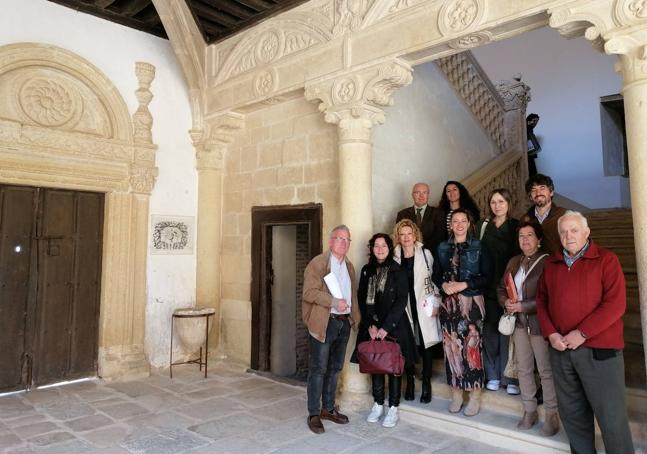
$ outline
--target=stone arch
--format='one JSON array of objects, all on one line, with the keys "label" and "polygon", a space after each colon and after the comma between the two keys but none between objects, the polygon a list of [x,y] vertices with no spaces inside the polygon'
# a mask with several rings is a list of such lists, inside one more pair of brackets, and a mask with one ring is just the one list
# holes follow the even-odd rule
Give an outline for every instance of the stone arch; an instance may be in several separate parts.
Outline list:
[{"label": "stone arch", "polygon": [[[109,78],[87,60],[67,50],[46,44],[20,43],[0,47],[0,183],[105,192],[104,234],[99,331],[99,375],[109,378],[149,374],[143,351],[148,217],[149,196],[155,182],[155,147],[145,134],[134,135],[133,130],[141,131],[142,121],[133,123],[123,98]],[[137,63],[137,76],[140,83],[139,90],[147,91],[154,72],[152,65]],[[149,115],[146,105],[140,100],[139,115]]]}]

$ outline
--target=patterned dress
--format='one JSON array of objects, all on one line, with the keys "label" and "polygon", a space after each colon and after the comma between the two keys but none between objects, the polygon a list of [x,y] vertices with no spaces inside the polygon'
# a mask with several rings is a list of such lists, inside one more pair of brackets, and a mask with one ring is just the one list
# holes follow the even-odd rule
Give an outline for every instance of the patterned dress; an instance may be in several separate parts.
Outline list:
[{"label": "patterned dress", "polygon": [[[451,386],[469,390],[483,387],[484,375],[482,356],[482,337],[483,321],[485,312],[483,295],[467,296],[460,294],[444,296],[439,315],[443,334],[443,345],[445,356],[447,383]],[[451,263],[451,276],[449,280],[458,280],[460,266],[459,247],[455,247]]]}]

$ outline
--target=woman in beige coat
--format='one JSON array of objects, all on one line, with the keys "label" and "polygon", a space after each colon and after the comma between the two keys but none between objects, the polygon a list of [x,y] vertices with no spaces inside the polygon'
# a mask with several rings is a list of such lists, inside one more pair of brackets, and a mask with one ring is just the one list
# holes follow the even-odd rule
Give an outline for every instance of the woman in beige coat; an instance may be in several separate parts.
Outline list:
[{"label": "woman in beige coat", "polygon": [[[414,222],[408,219],[403,219],[395,225],[393,237],[396,244],[394,252],[394,259],[407,273],[409,285],[409,296],[406,312],[412,328],[418,349],[422,357],[422,390],[419,402],[427,403],[431,401],[432,346],[442,341],[438,316],[438,307],[434,307],[433,295],[439,294],[431,279],[433,267],[433,258],[430,251],[423,248],[420,231]],[[414,367],[409,367],[406,371],[407,379],[404,400],[413,400],[415,391],[414,378]]]},{"label": "woman in beige coat", "polygon": [[[522,222],[518,230],[518,239],[522,254],[514,257],[509,261],[497,291],[499,303],[505,308],[506,312],[516,314],[516,324],[513,336],[518,373],[519,384],[524,411],[523,417],[516,427],[522,430],[528,430],[538,422],[537,403],[535,395],[537,390],[534,365],[536,361],[543,391],[545,419],[541,432],[543,436],[554,436],[559,430],[557,403],[549,357],[548,343],[541,334],[536,314],[536,304],[535,299],[537,284],[543,270],[544,260],[548,255],[540,249],[540,243],[543,235],[541,225],[536,223]],[[512,301],[508,296],[505,286],[505,277],[509,272],[514,280],[517,293],[517,301]]]}]

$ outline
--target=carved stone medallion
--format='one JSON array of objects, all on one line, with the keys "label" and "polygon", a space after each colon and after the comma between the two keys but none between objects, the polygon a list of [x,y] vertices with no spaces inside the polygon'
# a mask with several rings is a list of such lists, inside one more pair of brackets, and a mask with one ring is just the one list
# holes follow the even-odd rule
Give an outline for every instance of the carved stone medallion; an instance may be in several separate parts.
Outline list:
[{"label": "carved stone medallion", "polygon": [[275,90],[278,84],[278,75],[275,69],[271,68],[270,70],[264,70],[259,72],[254,79],[254,93],[258,96],[265,96],[269,94]]},{"label": "carved stone medallion", "polygon": [[20,89],[18,96],[18,101],[23,112],[32,120],[38,124],[43,126],[50,127],[60,126],[67,123],[80,113],[81,107],[80,96],[73,90],[62,80],[47,79],[38,77],[29,79],[24,83]]},{"label": "carved stone medallion", "polygon": [[615,17],[617,21],[623,24],[628,24],[647,19],[647,0],[617,0],[615,7]]},{"label": "carved stone medallion", "polygon": [[333,98],[333,102],[336,104],[340,103],[345,104],[355,100],[358,92],[358,82],[352,78],[344,78],[339,80],[334,84],[332,92]]},{"label": "carved stone medallion", "polygon": [[448,44],[450,48],[457,49],[468,49],[480,46],[485,44],[491,41],[492,37],[491,33],[487,32],[478,32],[476,33],[470,34],[449,42]]},{"label": "carved stone medallion", "polygon": [[256,50],[255,54],[257,59],[258,64],[264,64],[272,61],[281,56],[284,41],[282,35],[276,31],[270,31],[261,36],[256,46]]},{"label": "carved stone medallion", "polygon": [[480,21],[484,14],[485,7],[484,0],[453,0],[444,4],[439,13],[438,25],[440,30],[444,35],[448,35],[464,31]]}]

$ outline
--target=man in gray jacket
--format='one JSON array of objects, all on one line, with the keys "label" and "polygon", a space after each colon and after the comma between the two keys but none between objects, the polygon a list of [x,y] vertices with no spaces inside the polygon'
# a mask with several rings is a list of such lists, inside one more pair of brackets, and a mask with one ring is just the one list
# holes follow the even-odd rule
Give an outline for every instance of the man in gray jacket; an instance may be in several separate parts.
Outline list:
[{"label": "man in gray jacket", "polygon": [[[343,365],[351,327],[357,328],[361,317],[357,302],[357,282],[354,267],[346,257],[351,242],[350,231],[345,225],[339,225],[332,230],[329,240],[329,250],[313,258],[305,269],[302,309],[303,319],[309,330],[309,370],[307,387],[308,427],[315,433],[320,434],[325,431],[321,419],[329,420],[339,424],[348,424],[348,417],[340,413],[335,406],[335,397],[338,377]],[[334,297],[332,291],[340,292]]]}]

